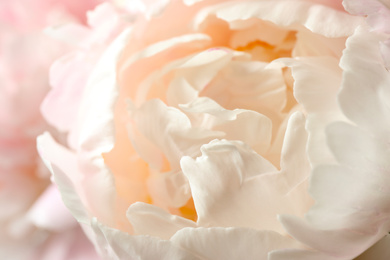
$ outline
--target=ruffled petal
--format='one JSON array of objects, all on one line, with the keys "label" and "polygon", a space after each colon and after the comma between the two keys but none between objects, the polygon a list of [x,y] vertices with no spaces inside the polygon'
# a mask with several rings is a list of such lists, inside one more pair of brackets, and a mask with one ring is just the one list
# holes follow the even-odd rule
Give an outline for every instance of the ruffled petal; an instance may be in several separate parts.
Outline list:
[{"label": "ruffled petal", "polygon": [[120,259],[133,259],[154,260],[158,259],[165,260],[200,260],[200,258],[189,252],[181,248],[174,245],[170,241],[162,240],[154,237],[146,236],[133,236],[116,229],[108,227],[102,224],[95,219],[92,219],[92,226],[95,236],[97,237],[99,248],[103,256],[107,259],[119,260]]},{"label": "ruffled petal", "polygon": [[347,47],[341,60],[340,65],[343,70],[343,79],[342,88],[339,97],[339,102],[342,109],[346,116],[361,127],[379,135],[386,136],[390,127],[390,92],[388,87],[390,84],[390,73],[385,69],[379,47],[379,42],[383,40],[383,36],[373,33],[368,32],[366,28],[360,27],[353,36],[348,39],[347,43]]},{"label": "ruffled petal", "polygon": [[301,219],[292,216],[284,215],[279,217],[280,220],[287,232],[299,241],[310,247],[333,257],[344,259],[352,259],[360,254],[384,236],[383,232],[374,233],[370,236],[364,233],[360,233],[346,229],[337,229],[329,230],[319,229],[313,226]]},{"label": "ruffled petal", "polygon": [[217,7],[212,7],[200,13],[196,20],[197,27],[209,16],[214,15],[222,20],[227,21],[232,29],[242,29],[254,23],[252,18],[266,20],[283,27],[288,27],[292,29],[298,29],[303,26],[315,33],[321,34],[327,37],[335,38],[339,37],[348,36],[352,34],[357,25],[361,24],[363,18],[352,16],[346,13],[326,6],[304,1],[245,1],[243,2],[236,2],[223,4]]},{"label": "ruffled petal", "polygon": [[[241,109],[227,110],[222,107],[210,98],[201,97],[188,104],[179,106],[188,116],[194,126],[206,129],[210,129],[224,133],[223,138],[229,140],[239,140],[251,146],[254,150],[260,154],[265,153],[270,147],[272,131],[272,123],[270,119],[261,114],[254,111]],[[241,127],[245,124],[245,128]]]},{"label": "ruffled petal", "polygon": [[[275,215],[281,212],[294,212],[294,214],[302,215],[311,203],[307,199],[302,192],[306,189],[304,184],[309,172],[307,160],[304,156],[307,136],[304,127],[304,119],[302,115],[296,114],[292,118],[288,128],[282,154],[282,171],[278,172],[274,166],[241,142],[215,141],[201,147],[202,155],[195,160],[189,157],[183,157],[181,161],[182,169],[189,181],[195,205],[198,215],[198,224],[202,226],[235,226],[265,229],[281,230]],[[290,201],[299,198],[302,203],[292,205]]]},{"label": "ruffled petal", "polygon": [[308,145],[308,156],[312,165],[318,165],[322,163],[329,163],[335,160],[327,145],[326,138],[325,129],[327,125],[335,120],[344,121],[346,120],[337,103],[337,95],[341,86],[341,79],[342,73],[338,65],[338,61],[334,58],[315,57],[317,58],[282,59],[274,61],[277,63],[282,62],[292,68],[292,75],[294,79],[294,96],[304,108],[307,115],[306,127],[309,134]]}]

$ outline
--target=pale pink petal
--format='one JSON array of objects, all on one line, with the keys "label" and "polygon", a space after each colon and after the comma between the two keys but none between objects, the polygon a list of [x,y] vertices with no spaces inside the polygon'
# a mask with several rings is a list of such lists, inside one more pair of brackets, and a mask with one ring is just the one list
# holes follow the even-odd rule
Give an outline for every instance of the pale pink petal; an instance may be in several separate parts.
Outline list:
[{"label": "pale pink petal", "polygon": [[32,253],[28,259],[33,260],[54,260],[52,259],[61,260],[98,260],[102,259],[98,256],[94,247],[87,238],[80,227],[74,227],[60,233],[55,233],[37,250],[33,254]]},{"label": "pale pink petal", "polygon": [[60,192],[64,203],[78,221],[86,223],[88,222],[89,214],[88,210],[85,205],[85,198],[80,198],[79,191],[75,186],[74,183],[79,183],[81,176],[80,171],[77,166],[77,158],[73,153],[56,143],[49,133],[46,133],[38,137],[37,142],[37,148],[42,159],[47,167],[51,172]]},{"label": "pale pink petal", "polygon": [[347,11],[353,14],[362,15],[367,15],[367,22],[373,29],[381,32],[390,33],[390,30],[388,25],[390,22],[390,2],[387,0],[344,0],[343,3],[344,6]]},{"label": "pale pink petal", "polygon": [[54,87],[45,98],[41,106],[41,111],[47,121],[61,131],[68,132],[74,125],[74,117],[78,111],[84,89],[82,87],[87,81],[87,77],[90,69],[85,61],[86,57],[84,54],[79,52],[80,53],[72,53],[61,58],[54,63],[51,68],[50,75],[51,85]]},{"label": "pale pink petal", "polygon": [[34,204],[27,214],[28,214],[29,218],[37,227],[57,232],[65,231],[72,228],[77,225],[75,220],[63,203],[59,192],[57,188],[54,184],[51,184],[39,198]]}]

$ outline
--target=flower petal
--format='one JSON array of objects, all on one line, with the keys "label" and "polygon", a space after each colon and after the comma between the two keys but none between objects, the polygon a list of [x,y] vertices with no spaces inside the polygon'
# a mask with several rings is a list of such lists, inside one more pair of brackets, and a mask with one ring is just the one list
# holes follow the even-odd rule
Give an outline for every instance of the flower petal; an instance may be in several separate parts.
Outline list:
[{"label": "flower petal", "polygon": [[312,248],[325,253],[331,256],[338,257],[342,259],[352,259],[360,254],[381,238],[385,235],[381,232],[372,234],[372,236],[367,236],[367,234],[355,232],[347,229],[329,230],[324,230],[316,228],[303,220],[292,216],[284,215],[279,217],[280,220],[287,232],[299,241]]},{"label": "flower petal", "polygon": [[74,183],[80,183],[79,179],[81,175],[79,176],[80,171],[77,167],[77,161],[76,156],[66,149],[55,142],[49,133],[46,133],[38,137],[37,142],[37,148],[41,157],[45,164],[52,174],[55,182],[58,186],[59,191],[61,192],[61,196],[64,203],[78,221],[84,223],[88,223],[89,212],[86,206],[85,199],[80,197],[78,193],[79,190],[75,187]]},{"label": "flower petal", "polygon": [[154,237],[146,236],[133,236],[116,229],[105,226],[94,219],[92,221],[92,227],[99,242],[99,247],[101,250],[105,259],[113,259],[117,260],[122,259],[131,259],[154,260],[158,259],[165,260],[170,260],[174,259],[181,260],[200,260],[200,258],[189,252],[181,248],[174,245],[170,241],[162,240]]},{"label": "flower petal", "polygon": [[348,39],[346,49],[340,63],[343,70],[343,83],[341,91],[339,95],[339,102],[342,109],[346,116],[361,127],[379,135],[386,136],[390,127],[390,91],[388,87],[390,83],[390,73],[385,69],[379,47],[379,42],[383,40],[383,36],[373,33],[368,32],[367,28],[359,27],[354,35]]},{"label": "flower petal", "polygon": [[179,230],[186,227],[196,227],[196,223],[184,218],[178,216],[172,215],[158,207],[149,204],[143,203],[135,203],[130,206],[127,212],[127,217],[131,223],[133,227],[135,235],[149,235],[157,237],[163,239],[169,239]]},{"label": "flower petal", "polygon": [[[260,229],[266,229],[281,230],[275,215],[281,212],[291,212],[302,215],[310,204],[301,192],[306,190],[304,183],[308,175],[308,164],[304,155],[307,137],[304,128],[304,119],[302,115],[296,113],[292,118],[287,131],[282,158],[282,171],[278,172],[274,166],[245,145],[240,142],[219,141],[215,140],[201,148],[203,155],[195,160],[189,157],[182,157],[181,164],[183,172],[189,180],[198,217],[198,224],[202,226],[231,226],[250,227]],[[302,204],[291,204],[290,200],[299,198]]]},{"label": "flower petal", "polygon": [[[272,127],[272,123],[270,119],[254,111],[241,109],[227,110],[208,97],[201,97],[188,104],[182,105],[180,107],[189,117],[193,125],[199,127],[206,129],[210,129],[225,133],[224,138],[230,140],[239,140],[250,145],[255,150],[260,154],[265,153],[268,149],[271,143]],[[245,128],[241,127],[245,124]]]},{"label": "flower petal", "polygon": [[308,2],[309,1],[282,1],[248,1],[228,3],[206,10],[197,17],[196,21],[197,27],[205,20],[207,16],[213,15],[229,23],[232,29],[241,29],[251,24],[251,18],[255,18],[269,21],[277,25],[284,27],[288,27],[292,29],[299,29],[300,26],[303,26],[315,33],[321,34],[327,37],[335,38],[340,37],[347,36],[352,34],[357,25],[361,24],[362,18],[353,16],[326,6]]},{"label": "flower petal", "polygon": [[338,106],[336,98],[341,84],[341,71],[338,66],[338,61],[330,57],[317,57],[315,58],[281,59],[274,62],[281,62],[288,66],[291,66],[294,80],[294,95],[300,104],[302,104],[307,114],[307,120],[306,127],[309,133],[308,146],[308,154],[311,164],[316,165],[323,163],[329,163],[334,161],[333,155],[327,146],[326,141],[325,129],[328,124],[336,120],[342,121],[346,120]]},{"label": "flower petal", "polygon": [[191,252],[197,255],[202,259],[215,260],[235,260],[241,258],[251,260],[268,260],[268,253],[275,249],[294,248],[299,247],[298,243],[291,239],[283,236],[273,231],[260,231],[252,229],[242,228],[186,228],[177,232],[171,239],[174,244]]},{"label": "flower petal", "polygon": [[39,198],[34,204],[27,214],[29,218],[37,227],[49,230],[60,232],[64,232],[69,229],[73,228],[77,223],[63,203],[59,192],[57,188],[54,184],[51,184],[43,193]]}]

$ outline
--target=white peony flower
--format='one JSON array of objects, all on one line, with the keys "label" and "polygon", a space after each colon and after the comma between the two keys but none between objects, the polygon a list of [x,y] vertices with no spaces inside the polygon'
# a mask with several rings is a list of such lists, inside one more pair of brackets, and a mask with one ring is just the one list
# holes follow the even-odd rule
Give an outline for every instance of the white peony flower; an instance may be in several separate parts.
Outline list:
[{"label": "white peony flower", "polygon": [[[78,46],[84,56],[77,56],[82,64],[89,64],[91,70],[82,71],[76,66],[57,66],[52,69],[53,90],[74,94],[64,96],[49,94],[45,104],[62,104],[44,107],[43,112],[53,125],[68,134],[68,144],[62,145],[47,132],[38,138],[38,149],[60,190],[65,203],[83,227],[101,255],[108,259],[327,259],[363,259],[382,252],[387,242],[388,223],[386,178],[388,129],[387,124],[389,75],[379,49],[385,35],[368,31],[365,18],[351,15],[342,9],[339,2],[288,0],[268,1],[210,1],[174,1],[153,5],[158,11],[141,15],[142,8],[110,12],[116,7],[106,5],[91,13],[87,37],[82,38]],[[110,45],[105,46],[118,31],[123,31]],[[94,26],[93,17],[101,17],[99,25]],[[57,80],[62,76],[69,80],[66,85]],[[52,107],[61,111],[61,117],[57,117]]]}]

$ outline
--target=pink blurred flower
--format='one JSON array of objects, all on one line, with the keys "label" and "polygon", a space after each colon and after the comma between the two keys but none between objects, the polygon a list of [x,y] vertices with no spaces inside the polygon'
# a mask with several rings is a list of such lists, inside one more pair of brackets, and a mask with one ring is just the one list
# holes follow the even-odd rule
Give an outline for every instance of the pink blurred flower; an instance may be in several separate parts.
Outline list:
[{"label": "pink blurred flower", "polygon": [[48,132],[38,138],[38,150],[52,174],[66,205],[82,226],[102,257],[109,259],[298,259],[361,260],[373,257],[386,257],[387,233],[390,229],[388,165],[389,117],[389,94],[390,76],[379,50],[379,45],[387,35],[369,30],[366,18],[353,15],[342,9],[341,1],[299,0],[255,1],[173,0],[169,1],[130,1],[133,5],[127,5],[125,1],[102,5],[88,15],[88,26],[66,26],[52,32],[53,36],[69,40],[75,47],[74,51],[55,62],[51,71],[52,90],[43,102],[42,111],[49,123],[67,135],[66,143],[59,143]]},{"label": "pink blurred flower", "polygon": [[[44,168],[35,148],[37,135],[48,128],[40,113],[40,104],[49,90],[48,71],[52,62],[68,49],[65,45],[45,35],[43,31],[46,26],[56,26],[70,21],[83,22],[86,11],[98,3],[94,0],[89,1],[61,1],[55,0],[13,1],[1,0],[0,5],[0,140],[0,259],[80,259],[81,255],[85,259],[84,250],[89,256],[96,257],[92,247],[86,239],[77,223],[65,210],[57,191],[50,185],[49,172]],[[55,212],[62,217],[48,217]],[[81,243],[86,246],[80,247]]]}]

